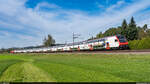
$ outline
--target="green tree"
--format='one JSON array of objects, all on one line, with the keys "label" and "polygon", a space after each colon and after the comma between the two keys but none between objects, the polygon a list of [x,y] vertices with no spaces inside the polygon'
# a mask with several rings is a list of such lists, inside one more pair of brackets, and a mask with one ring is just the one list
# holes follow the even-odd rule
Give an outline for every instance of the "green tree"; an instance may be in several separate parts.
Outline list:
[{"label": "green tree", "polygon": [[148,34],[148,30],[147,32],[148,28],[146,23],[142,28],[140,27],[138,27],[138,39],[140,39],[140,40],[145,37],[150,36]]},{"label": "green tree", "polygon": [[47,38],[45,38],[43,43],[45,47],[46,46],[48,46],[46,47],[51,46],[55,44],[55,41],[50,34],[49,34]]},{"label": "green tree", "polygon": [[148,28],[146,23],[143,27],[143,29],[145,32]]},{"label": "green tree", "polygon": [[150,37],[150,29],[146,29],[148,30],[146,31],[148,36]]},{"label": "green tree", "polygon": [[127,35],[128,34],[126,38],[129,40],[134,40],[138,39],[138,31],[136,25],[136,24],[133,17],[132,16],[130,23],[129,22],[129,27],[127,29],[127,33],[128,31]]},{"label": "green tree", "polygon": [[95,36],[97,37],[95,38],[103,38],[104,36],[102,32],[101,32]]},{"label": "green tree", "polygon": [[126,38],[128,34],[127,27],[128,29],[128,25],[125,19],[124,19],[122,23],[121,30],[121,35],[124,35]]},{"label": "green tree", "polygon": [[140,29],[138,33],[138,39],[140,40],[148,35],[147,34],[144,30],[145,29]]},{"label": "green tree", "polygon": [[119,34],[121,34],[121,27],[117,27],[119,28],[109,28],[109,29],[105,31],[104,36],[104,37],[107,36],[111,36]]}]

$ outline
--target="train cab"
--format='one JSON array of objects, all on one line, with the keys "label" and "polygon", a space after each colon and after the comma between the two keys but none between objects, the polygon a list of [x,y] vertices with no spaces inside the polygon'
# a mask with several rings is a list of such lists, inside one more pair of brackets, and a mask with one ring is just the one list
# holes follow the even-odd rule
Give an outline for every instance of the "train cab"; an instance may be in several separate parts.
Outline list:
[{"label": "train cab", "polygon": [[127,49],[128,47],[128,43],[126,38],[124,37],[126,36],[120,35],[116,35],[117,40],[119,43],[119,48],[122,49]]}]

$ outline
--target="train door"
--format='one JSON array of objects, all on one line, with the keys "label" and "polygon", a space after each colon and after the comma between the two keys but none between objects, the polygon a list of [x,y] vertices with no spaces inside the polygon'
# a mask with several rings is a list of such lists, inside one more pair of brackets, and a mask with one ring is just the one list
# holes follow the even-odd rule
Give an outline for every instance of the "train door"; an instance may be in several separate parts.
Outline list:
[{"label": "train door", "polygon": [[80,51],[80,46],[78,44],[78,51]]},{"label": "train door", "polygon": [[108,41],[106,44],[106,49],[110,49],[110,46]]},{"label": "train door", "polygon": [[91,51],[92,49],[93,51],[93,47],[92,44],[89,45]]}]

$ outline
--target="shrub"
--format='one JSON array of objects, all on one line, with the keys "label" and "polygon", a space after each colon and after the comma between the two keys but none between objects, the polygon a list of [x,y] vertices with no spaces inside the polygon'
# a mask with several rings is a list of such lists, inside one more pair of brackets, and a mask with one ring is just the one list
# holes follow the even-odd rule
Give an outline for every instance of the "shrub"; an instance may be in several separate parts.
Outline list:
[{"label": "shrub", "polygon": [[150,49],[150,38],[148,37],[144,38],[140,40],[137,40],[129,41],[129,48],[132,49],[137,49],[135,50],[144,49]]}]

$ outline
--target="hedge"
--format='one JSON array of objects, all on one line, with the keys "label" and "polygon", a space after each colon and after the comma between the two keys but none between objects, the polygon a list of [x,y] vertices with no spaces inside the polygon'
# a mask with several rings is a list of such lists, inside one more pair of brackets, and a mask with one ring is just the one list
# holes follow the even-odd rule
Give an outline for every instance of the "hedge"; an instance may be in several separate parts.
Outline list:
[{"label": "hedge", "polygon": [[150,37],[146,37],[148,38],[144,38],[141,40],[137,40],[129,41],[129,48],[132,49],[138,50],[141,49],[150,49]]}]

